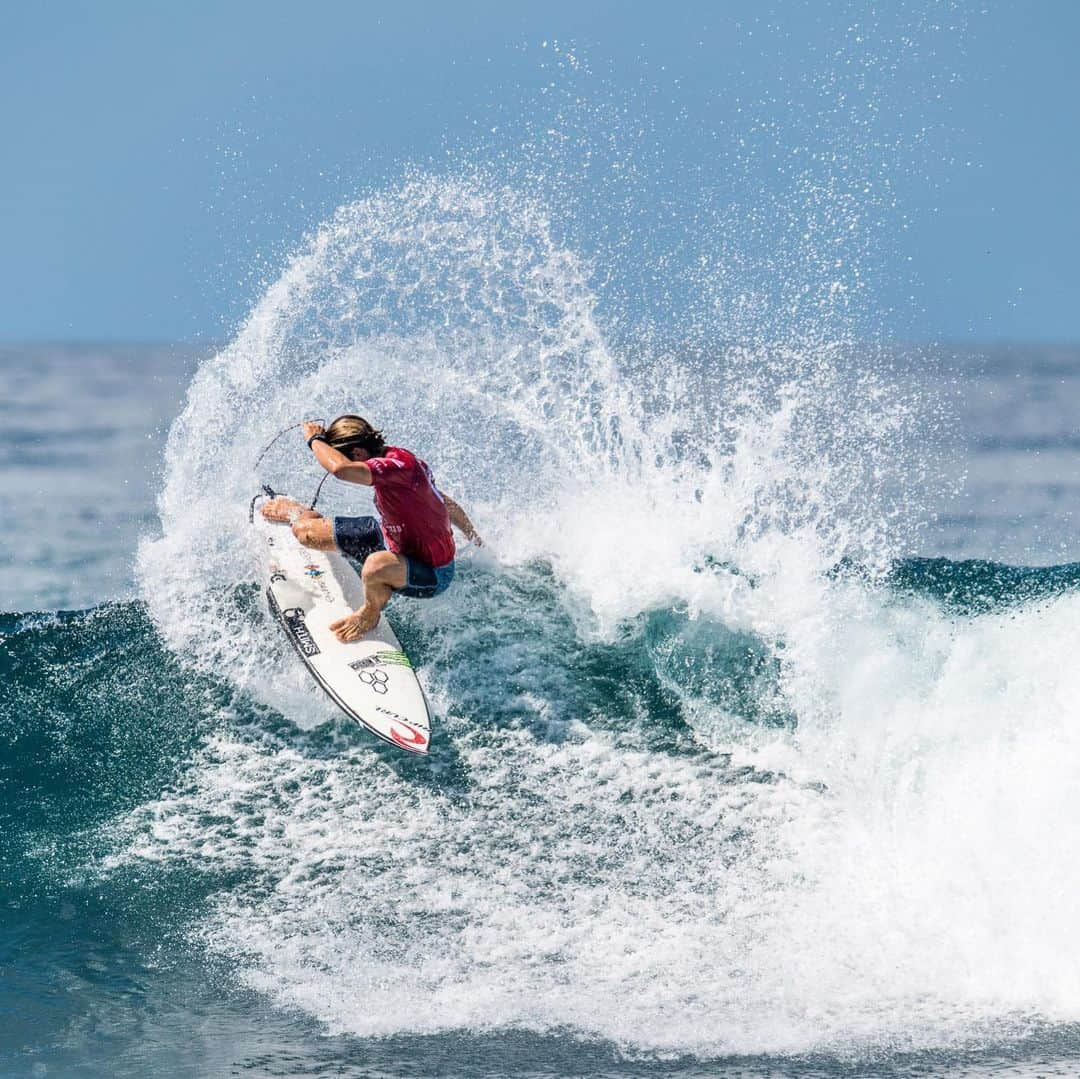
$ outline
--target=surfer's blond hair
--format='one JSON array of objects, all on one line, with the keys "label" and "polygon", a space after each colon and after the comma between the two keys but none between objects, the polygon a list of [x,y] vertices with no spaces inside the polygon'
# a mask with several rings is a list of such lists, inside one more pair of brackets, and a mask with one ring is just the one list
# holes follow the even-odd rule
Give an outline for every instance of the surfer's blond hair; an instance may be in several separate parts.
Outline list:
[{"label": "surfer's blond hair", "polygon": [[325,431],[325,436],[330,445],[343,452],[356,448],[362,448],[372,457],[380,456],[385,452],[386,445],[383,435],[365,419],[355,414],[346,414],[335,418]]}]

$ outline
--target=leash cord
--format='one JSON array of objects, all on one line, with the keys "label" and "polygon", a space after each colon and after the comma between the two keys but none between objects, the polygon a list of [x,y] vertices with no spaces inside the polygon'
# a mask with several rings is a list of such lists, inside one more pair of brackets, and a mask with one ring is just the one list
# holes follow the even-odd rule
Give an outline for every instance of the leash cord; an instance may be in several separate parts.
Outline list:
[{"label": "leash cord", "polygon": [[[259,454],[253,465],[253,471],[257,470],[264,457],[282,436],[290,431],[302,426],[306,421],[300,421],[284,428],[275,435]],[[253,497],[249,510],[249,521],[253,523],[255,503],[264,494],[271,499],[277,495],[268,484],[261,484],[261,491]],[[326,472],[317,484],[313,497],[308,508],[314,509],[320,495],[323,485],[332,473]]]}]

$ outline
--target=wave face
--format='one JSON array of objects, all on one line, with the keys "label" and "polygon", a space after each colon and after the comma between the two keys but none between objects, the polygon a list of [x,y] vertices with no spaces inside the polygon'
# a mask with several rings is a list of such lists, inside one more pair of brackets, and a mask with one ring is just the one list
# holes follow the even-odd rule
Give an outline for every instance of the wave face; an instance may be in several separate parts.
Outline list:
[{"label": "wave face", "polygon": [[[306,730],[322,704],[265,706],[257,693],[199,673],[167,652],[141,604],[107,607],[78,615],[4,619],[4,859],[16,903],[51,916],[23,941],[50,961],[40,990],[64,970],[97,1005],[89,1018],[117,1037],[125,1004],[152,979],[197,980],[177,959],[188,955],[340,1034],[399,1038],[519,1030],[599,1036],[635,1053],[871,1056],[994,1044],[1076,1018],[1077,984],[1069,947],[1078,850],[1067,817],[1076,753],[1076,669],[1047,642],[1066,641],[1080,605],[1076,566],[1027,572],[1022,586],[987,603],[1007,569],[937,562],[929,589],[912,588],[923,561],[898,564],[899,587],[838,574],[824,591],[827,603],[780,642],[681,607],[653,607],[610,636],[584,634],[548,564],[467,563],[455,603],[401,606],[398,624],[433,696],[441,730],[429,761],[409,760],[363,738],[343,720]],[[134,972],[85,958],[85,935],[142,957]],[[274,639],[249,586],[239,587],[252,632]]]},{"label": "wave face", "polygon": [[[1080,676],[1063,651],[1078,614],[1074,567],[1021,572],[987,565],[895,561],[916,516],[908,494],[925,480],[920,403],[881,353],[855,349],[842,321],[752,345],[666,351],[612,317],[584,261],[556,240],[542,203],[479,177],[420,178],[344,207],[287,267],[230,345],[200,367],[169,438],[160,506],[163,535],[141,545],[139,606],[100,609],[66,624],[12,622],[4,643],[19,696],[6,719],[17,743],[26,713],[75,761],[86,736],[62,721],[66,701],[108,699],[120,777],[101,786],[69,851],[53,867],[99,890],[137,880],[183,911],[185,941],[242,984],[339,1034],[365,1037],[567,1031],[639,1054],[889,1054],[961,1048],[1080,1018],[1080,992],[1070,948],[1080,840],[1066,828],[1078,756],[1073,714]],[[404,760],[351,729],[313,688],[261,606],[245,510],[259,479],[304,495],[317,479],[296,432],[280,440],[255,476],[251,464],[273,433],[302,417],[356,409],[431,462],[441,484],[473,510],[489,539],[486,553],[465,553],[456,585],[440,602],[395,604],[393,616],[434,705],[438,732],[429,761]],[[24,658],[73,640],[89,651],[36,668]],[[363,494],[328,486],[321,505],[363,513]],[[52,743],[26,765],[55,777]],[[42,860],[31,834],[18,856]]]}]

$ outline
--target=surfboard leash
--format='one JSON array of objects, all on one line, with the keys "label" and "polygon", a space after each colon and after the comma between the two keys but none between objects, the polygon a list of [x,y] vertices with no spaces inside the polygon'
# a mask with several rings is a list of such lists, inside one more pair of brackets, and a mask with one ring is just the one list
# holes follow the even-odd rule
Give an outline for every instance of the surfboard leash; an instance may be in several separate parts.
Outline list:
[{"label": "surfboard leash", "polygon": [[253,465],[253,471],[256,470],[268,451],[271,449],[282,436],[290,431],[303,426],[307,421],[300,421],[284,428],[277,433],[263,449],[256,459]]},{"label": "surfboard leash", "polygon": [[[284,428],[275,435],[259,454],[253,465],[253,471],[257,470],[264,457],[282,436],[290,431],[303,426],[307,421],[300,421]],[[255,504],[263,494],[271,498],[276,497],[276,493],[268,484],[261,484],[261,490],[253,497],[249,509],[249,523],[253,523]],[[332,473],[326,472],[317,484],[313,497],[308,508],[314,510],[324,484]],[[320,418],[319,422],[325,426],[324,421]]]}]

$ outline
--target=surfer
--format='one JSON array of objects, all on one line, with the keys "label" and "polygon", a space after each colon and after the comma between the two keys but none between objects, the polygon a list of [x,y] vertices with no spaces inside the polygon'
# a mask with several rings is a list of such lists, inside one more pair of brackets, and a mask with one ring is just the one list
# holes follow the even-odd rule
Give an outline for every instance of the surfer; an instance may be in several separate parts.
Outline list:
[{"label": "surfer", "polygon": [[358,415],[341,415],[325,428],[317,422],[303,423],[303,434],[318,463],[339,480],[373,487],[378,518],[371,516],[327,518],[293,500],[278,496],[262,506],[262,515],[271,520],[291,523],[293,534],[304,546],[323,551],[337,550],[360,564],[366,602],[359,610],[329,625],[339,639],[346,642],[357,640],[376,626],[383,608],[395,592],[415,598],[431,598],[445,591],[453,580],[455,549],[451,523],[478,547],[483,542],[461,505],[437,489],[428,465],[406,449],[386,445],[383,434]]}]

